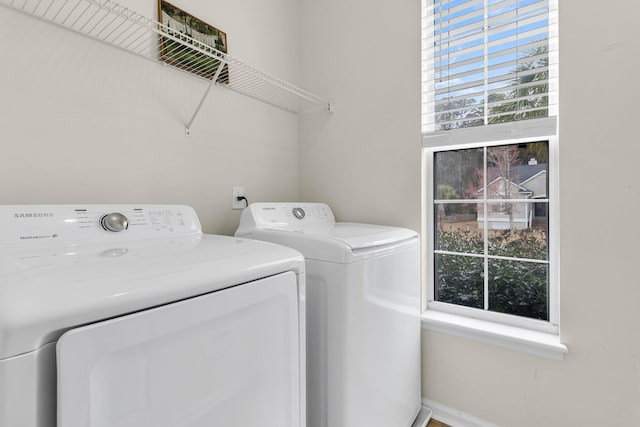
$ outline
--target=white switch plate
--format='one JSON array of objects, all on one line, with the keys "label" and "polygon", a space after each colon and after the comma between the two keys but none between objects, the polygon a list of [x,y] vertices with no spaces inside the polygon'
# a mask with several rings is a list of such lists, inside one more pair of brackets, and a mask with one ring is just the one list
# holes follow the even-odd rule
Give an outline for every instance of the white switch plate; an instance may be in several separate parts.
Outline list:
[{"label": "white switch plate", "polygon": [[244,192],[244,187],[236,186],[235,185],[232,189],[232,209],[243,209],[247,206],[247,202],[244,200],[239,200],[236,198],[240,197],[244,197],[245,193]]}]

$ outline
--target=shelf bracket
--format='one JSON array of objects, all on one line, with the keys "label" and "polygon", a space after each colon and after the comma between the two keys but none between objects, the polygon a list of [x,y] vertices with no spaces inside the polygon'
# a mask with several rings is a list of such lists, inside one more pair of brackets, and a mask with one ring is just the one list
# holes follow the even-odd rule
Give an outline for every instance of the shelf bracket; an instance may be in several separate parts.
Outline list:
[{"label": "shelf bracket", "polygon": [[216,71],[210,82],[207,86],[207,88],[193,114],[190,120],[185,129],[185,136],[190,136],[191,132],[191,127],[204,102],[208,95],[211,89],[211,87],[215,85],[220,74],[224,66],[224,62],[220,61]]}]

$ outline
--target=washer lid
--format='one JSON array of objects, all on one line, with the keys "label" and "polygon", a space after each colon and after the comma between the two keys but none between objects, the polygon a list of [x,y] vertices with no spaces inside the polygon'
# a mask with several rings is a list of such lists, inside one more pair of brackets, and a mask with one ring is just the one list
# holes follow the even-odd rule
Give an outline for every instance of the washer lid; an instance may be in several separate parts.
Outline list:
[{"label": "washer lid", "polygon": [[337,262],[353,262],[410,244],[418,244],[419,239],[416,232],[402,228],[356,223],[336,223],[331,209],[324,203],[286,202],[284,203],[254,203],[243,211],[236,236],[269,241],[292,247],[302,252],[305,258]]},{"label": "washer lid", "polygon": [[113,241],[96,244],[70,244],[50,246],[30,245],[0,248],[0,360],[38,348],[46,343],[54,341],[67,329],[230,287],[286,271],[304,273],[304,259],[298,252],[281,246],[231,237],[206,235],[193,235],[157,239]]},{"label": "washer lid", "polygon": [[330,228],[305,228],[285,227],[257,229],[243,236],[248,238],[267,241],[291,247],[299,251],[308,259],[340,263],[349,263],[361,261],[365,259],[404,249],[409,246],[420,244],[417,232],[407,229],[387,226],[353,223],[336,223]]},{"label": "washer lid", "polygon": [[334,227],[327,233],[330,237],[342,242],[353,251],[359,249],[368,249],[381,246],[394,244],[417,237],[417,233],[408,229],[356,223],[336,223]]}]

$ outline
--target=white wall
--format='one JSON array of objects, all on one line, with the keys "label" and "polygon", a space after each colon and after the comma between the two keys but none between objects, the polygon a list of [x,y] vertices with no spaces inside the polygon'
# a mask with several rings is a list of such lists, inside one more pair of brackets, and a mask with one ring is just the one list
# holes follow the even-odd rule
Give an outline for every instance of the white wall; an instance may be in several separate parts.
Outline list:
[{"label": "white wall", "polygon": [[[563,426],[640,425],[640,290],[636,270],[640,233],[636,224],[640,207],[640,145],[635,127],[639,89],[637,75],[640,40],[636,22],[640,8],[631,2],[616,0],[603,4],[593,1],[560,1],[561,90],[560,106],[561,233],[561,337],[570,350],[563,362],[556,362],[433,332],[423,331],[423,395],[428,399],[501,426]],[[330,120],[313,122],[318,132],[303,136],[301,148],[301,193],[304,198],[329,201],[341,220],[367,221],[413,226],[417,220],[419,120],[419,2],[393,2],[354,0],[302,1],[303,21],[303,72],[306,86],[315,86],[336,100],[337,111]]]},{"label": "white wall", "polygon": [[[298,194],[298,118],[294,115],[220,88],[214,88],[192,126],[192,135],[185,138],[184,131],[206,87],[204,82],[154,62],[148,61],[2,7],[0,11],[0,47],[2,68],[0,82],[0,204],[41,203],[175,203],[192,205],[198,212],[206,232],[232,234],[237,226],[240,211],[231,211],[231,190],[233,185],[244,185],[249,201],[294,200]],[[299,77],[297,0],[272,0],[268,3],[250,0],[224,0],[213,3],[173,0],[174,4],[228,33],[229,54],[281,78],[297,83]],[[121,4],[152,18],[157,16],[157,3],[120,0]]]}]

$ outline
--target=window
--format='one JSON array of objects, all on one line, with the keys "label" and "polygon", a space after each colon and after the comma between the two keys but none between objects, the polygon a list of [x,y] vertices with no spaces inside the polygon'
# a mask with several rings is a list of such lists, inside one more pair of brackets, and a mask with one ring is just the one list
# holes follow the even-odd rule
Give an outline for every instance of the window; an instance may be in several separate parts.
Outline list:
[{"label": "window", "polygon": [[557,253],[555,233],[557,210],[557,0],[423,0],[423,124],[426,258],[427,270],[427,304],[429,308],[549,332],[557,332]]},{"label": "window", "polygon": [[433,155],[434,185],[433,191],[434,281],[434,301],[547,321],[549,320],[548,291],[549,274],[548,237],[548,218],[535,215],[535,204],[548,204],[548,141],[538,141],[521,144],[486,146],[456,150],[435,151]]}]

